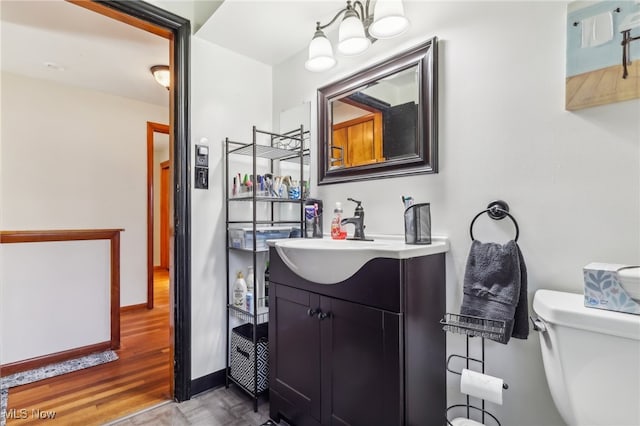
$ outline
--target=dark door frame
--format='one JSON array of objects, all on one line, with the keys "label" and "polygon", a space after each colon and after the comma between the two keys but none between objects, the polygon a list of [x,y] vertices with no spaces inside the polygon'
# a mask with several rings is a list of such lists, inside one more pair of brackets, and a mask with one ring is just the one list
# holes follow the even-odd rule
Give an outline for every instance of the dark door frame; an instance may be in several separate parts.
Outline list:
[{"label": "dark door frame", "polygon": [[173,283],[173,291],[171,295],[173,351],[174,373],[173,396],[176,401],[185,401],[191,398],[191,279],[190,256],[190,180],[189,176],[190,164],[189,152],[190,130],[189,124],[190,108],[189,90],[190,82],[189,66],[190,54],[190,21],[156,6],[142,1],[93,0],[89,2],[74,0],[69,0],[74,3],[170,39],[171,43],[171,52],[170,65],[173,77],[170,93],[170,116],[171,130],[170,134],[173,166],[173,212],[173,260],[170,278]]}]

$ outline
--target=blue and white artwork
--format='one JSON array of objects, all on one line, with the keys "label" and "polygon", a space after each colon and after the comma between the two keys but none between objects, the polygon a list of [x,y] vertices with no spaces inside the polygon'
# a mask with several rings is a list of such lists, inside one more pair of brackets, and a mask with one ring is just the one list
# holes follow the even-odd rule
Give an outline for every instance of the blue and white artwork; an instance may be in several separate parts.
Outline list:
[{"label": "blue and white artwork", "polygon": [[579,1],[568,4],[567,23],[566,110],[576,110],[594,106],[640,98],[640,2],[632,1],[604,1],[596,2]]}]

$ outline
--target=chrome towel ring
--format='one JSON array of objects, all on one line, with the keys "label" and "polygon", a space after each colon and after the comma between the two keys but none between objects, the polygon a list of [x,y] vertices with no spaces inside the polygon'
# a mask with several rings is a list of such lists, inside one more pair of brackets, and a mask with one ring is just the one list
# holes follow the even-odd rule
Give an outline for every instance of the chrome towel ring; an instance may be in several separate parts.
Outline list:
[{"label": "chrome towel ring", "polygon": [[519,227],[517,222],[513,216],[509,212],[509,208],[508,204],[504,201],[500,200],[495,200],[488,204],[487,209],[480,212],[475,216],[471,222],[470,227],[470,234],[471,240],[475,240],[473,233],[473,227],[475,222],[481,214],[487,213],[489,217],[495,220],[501,220],[508,216],[512,221],[515,227],[516,234],[514,240],[517,242],[519,235]]}]

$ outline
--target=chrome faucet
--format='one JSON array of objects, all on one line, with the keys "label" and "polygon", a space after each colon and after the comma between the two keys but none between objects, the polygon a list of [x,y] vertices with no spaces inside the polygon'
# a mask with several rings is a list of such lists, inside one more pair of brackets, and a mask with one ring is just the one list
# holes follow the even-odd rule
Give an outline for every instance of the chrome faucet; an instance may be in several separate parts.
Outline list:
[{"label": "chrome faucet", "polygon": [[348,239],[355,240],[366,240],[364,231],[365,227],[364,222],[364,210],[361,205],[361,201],[350,198],[347,200],[357,203],[353,217],[343,219],[341,222],[342,225],[349,224],[349,223],[354,225],[355,229],[353,237]]}]

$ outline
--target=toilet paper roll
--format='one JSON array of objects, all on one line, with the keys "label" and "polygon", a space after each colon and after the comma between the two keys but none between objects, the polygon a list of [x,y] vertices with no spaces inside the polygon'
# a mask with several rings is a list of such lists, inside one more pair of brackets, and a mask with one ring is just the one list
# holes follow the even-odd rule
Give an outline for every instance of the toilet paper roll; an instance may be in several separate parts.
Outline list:
[{"label": "toilet paper roll", "polygon": [[460,385],[460,391],[465,394],[492,402],[502,406],[503,381],[502,379],[470,370],[466,369],[463,369]]},{"label": "toilet paper roll", "polygon": [[463,418],[456,418],[451,421],[452,426],[486,426],[482,423],[480,423],[471,419]]}]

